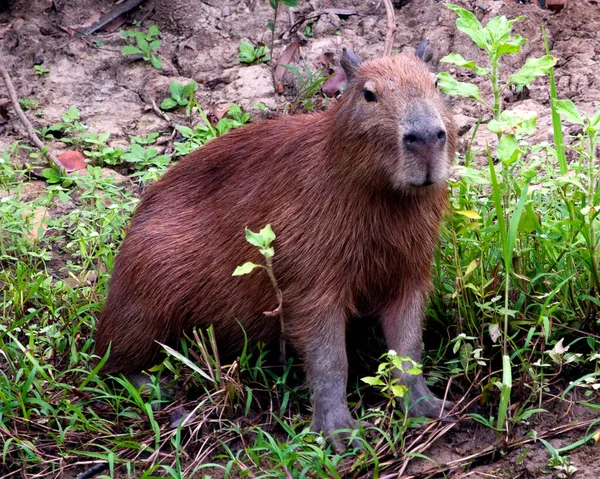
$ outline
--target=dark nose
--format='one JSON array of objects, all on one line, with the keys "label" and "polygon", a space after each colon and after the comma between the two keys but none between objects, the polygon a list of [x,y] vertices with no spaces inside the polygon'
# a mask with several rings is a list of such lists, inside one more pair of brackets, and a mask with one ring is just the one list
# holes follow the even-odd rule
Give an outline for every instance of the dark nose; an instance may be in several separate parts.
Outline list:
[{"label": "dark nose", "polygon": [[442,147],[445,145],[446,139],[446,132],[444,128],[437,126],[416,126],[416,125],[404,134],[403,141],[406,148],[413,153],[419,153],[423,154]]}]

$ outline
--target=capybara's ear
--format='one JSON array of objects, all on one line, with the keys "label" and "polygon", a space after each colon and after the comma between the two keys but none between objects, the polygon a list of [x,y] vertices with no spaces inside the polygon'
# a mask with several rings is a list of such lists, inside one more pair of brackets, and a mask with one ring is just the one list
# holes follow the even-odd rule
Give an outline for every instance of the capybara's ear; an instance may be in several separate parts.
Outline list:
[{"label": "capybara's ear", "polygon": [[419,45],[416,50],[415,56],[427,63],[431,61],[433,57],[433,51],[429,44],[428,39],[424,39]]},{"label": "capybara's ear", "polygon": [[348,82],[350,82],[356,77],[361,63],[356,54],[345,45],[342,47],[343,51],[340,61],[340,64],[344,71],[346,75]]}]

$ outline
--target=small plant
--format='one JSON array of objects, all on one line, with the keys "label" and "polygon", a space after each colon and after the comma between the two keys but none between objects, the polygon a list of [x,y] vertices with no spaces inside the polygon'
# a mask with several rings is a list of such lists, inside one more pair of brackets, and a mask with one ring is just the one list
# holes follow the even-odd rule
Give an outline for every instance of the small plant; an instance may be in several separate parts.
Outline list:
[{"label": "small plant", "polygon": [[242,41],[238,44],[239,52],[238,57],[238,61],[241,63],[251,64],[266,63],[270,61],[270,57],[267,53],[271,50],[265,45],[261,44],[255,47],[251,44],[247,42]]},{"label": "small plant", "polygon": [[131,140],[131,143],[136,143],[142,145],[150,145],[156,143],[157,140],[159,136],[159,132],[152,132],[145,136],[146,137],[140,136],[132,136],[130,140]]},{"label": "small plant", "polygon": [[323,75],[323,69],[316,72],[311,71],[307,65],[303,73],[296,65],[282,65],[285,69],[292,71],[296,77],[296,94],[289,107],[289,112],[295,112],[300,109],[304,111],[310,111],[314,109],[312,98],[319,93],[323,84],[329,77]]},{"label": "small plant", "polygon": [[135,44],[128,44],[122,48],[122,53],[125,55],[136,55],[141,54],[143,59],[151,63],[154,68],[158,69],[162,69],[162,62],[156,53],[156,50],[161,46],[160,33],[158,26],[152,24],[149,28],[147,33],[134,30],[121,30],[120,34],[122,38],[129,42],[133,41]]},{"label": "small plant", "polygon": [[142,183],[152,182],[158,180],[166,171],[171,159],[168,155],[159,155],[158,151],[154,148],[145,149],[140,145],[136,143],[132,143],[128,151],[121,155],[121,159],[131,164],[137,171],[130,176],[134,177],[138,177]]},{"label": "small plant", "polygon": [[42,137],[49,139],[60,136],[63,142],[74,145],[81,142],[81,135],[87,130],[87,126],[86,126],[80,122],[80,115],[78,110],[75,106],[71,106],[62,116],[62,122],[57,123],[41,129],[40,133]]},{"label": "small plant", "polygon": [[197,83],[193,81],[184,86],[184,85],[176,82],[172,82],[169,87],[171,95],[171,97],[164,99],[159,107],[164,110],[171,110],[178,107],[186,107],[186,114],[189,116],[193,107],[197,105],[195,101],[195,91],[197,87]]},{"label": "small plant", "polygon": [[285,340],[286,336],[282,302],[283,302],[282,292],[279,288],[273,269],[272,260],[275,252],[272,243],[277,238],[269,223],[257,233],[254,232],[247,228],[245,229],[246,235],[246,241],[259,249],[260,254],[264,257],[265,261],[264,265],[257,264],[252,262],[247,262],[242,265],[237,267],[232,274],[232,276],[238,276],[247,275],[257,268],[265,270],[270,280],[276,295],[278,304],[275,310],[263,313],[269,316],[279,316],[281,337],[280,344],[280,361],[284,365],[286,356]]},{"label": "small plant", "polygon": [[51,69],[47,68],[46,68],[41,65],[34,65],[34,73],[38,76],[43,76],[49,73]]},{"label": "small plant", "polygon": [[20,105],[23,109],[24,110],[32,110],[37,108],[38,106],[39,101],[37,99],[33,98],[19,98],[18,100]]},{"label": "small plant", "polygon": [[371,386],[378,386],[382,394],[387,400],[386,416],[391,421],[399,405],[399,400],[404,399],[409,399],[406,395],[408,391],[408,387],[402,384],[401,379],[397,376],[397,371],[402,371],[402,374],[417,375],[422,374],[421,368],[415,361],[408,357],[397,355],[396,351],[390,349],[383,357],[378,367],[376,376],[372,377],[364,377],[360,380]]},{"label": "small plant", "polygon": [[245,125],[250,119],[250,114],[243,112],[240,106],[236,104],[232,104],[229,109],[227,115],[219,120],[215,126],[213,127],[205,112],[199,107],[198,112],[203,120],[203,124],[197,125],[192,128],[180,125],[176,127],[187,141],[173,143],[177,156],[185,156],[212,139],[225,134],[230,130]]}]

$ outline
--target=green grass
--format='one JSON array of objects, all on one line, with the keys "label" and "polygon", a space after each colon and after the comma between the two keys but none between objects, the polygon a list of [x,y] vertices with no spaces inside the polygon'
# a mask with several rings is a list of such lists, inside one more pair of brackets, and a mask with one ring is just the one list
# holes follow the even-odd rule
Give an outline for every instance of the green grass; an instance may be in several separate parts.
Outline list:
[{"label": "green grass", "polygon": [[[248,345],[236,359],[221,358],[211,331],[196,331],[151,372],[151,385],[139,390],[121,377],[111,382],[100,376],[91,336],[106,294],[108,278],[129,218],[138,203],[137,186],[103,176],[99,166],[113,166],[140,184],[155,181],[166,169],[171,157],[161,158],[154,146],[159,134],[132,138],[130,147],[119,152],[106,145],[108,136],[87,131],[75,109],[69,109],[61,122],[42,131],[84,151],[90,162],[88,174],[59,178],[32,199],[27,148],[17,143],[0,154],[0,472],[1,476],[46,477],[64,472],[75,475],[97,464],[105,464],[104,477],[365,477],[377,477],[403,469],[414,458],[426,458],[428,446],[454,426],[404,417],[394,406],[399,399],[383,377],[387,390],[367,385],[360,376],[352,378],[349,399],[354,414],[366,424],[356,439],[363,445],[362,453],[335,454],[320,436],[309,431],[310,403],[301,367],[292,358],[283,366],[274,366],[263,346]],[[457,412],[462,424],[484,424],[502,437],[515,433],[514,427],[543,412],[546,401],[562,393],[563,399],[576,387],[584,405],[596,411],[600,356],[597,340],[600,287],[598,279],[600,176],[595,150],[600,129],[600,112],[587,116],[557,97],[551,80],[551,109],[555,135],[562,130],[561,120],[581,124],[580,136],[560,138],[553,144],[532,144],[527,133],[514,135],[519,152],[508,161],[495,161],[495,154],[470,145],[449,185],[451,202],[433,267],[434,288],[428,312],[425,370],[428,380],[441,395],[451,376],[450,397],[459,402]],[[214,127],[200,108],[196,126],[179,128],[184,137],[175,150],[183,154],[248,121],[246,114],[235,108]],[[594,439],[595,421],[573,445],[552,451],[551,467],[569,470],[567,452]],[[380,352],[366,351],[363,364]],[[378,363],[371,361],[369,375],[375,374]],[[466,410],[467,402],[479,405]],[[510,397],[518,389],[520,398]]]}]

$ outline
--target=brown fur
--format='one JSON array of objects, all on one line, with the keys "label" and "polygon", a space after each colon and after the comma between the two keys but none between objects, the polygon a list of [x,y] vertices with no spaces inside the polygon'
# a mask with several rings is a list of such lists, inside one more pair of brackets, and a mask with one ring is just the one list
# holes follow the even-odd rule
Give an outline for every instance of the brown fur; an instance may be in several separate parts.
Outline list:
[{"label": "brown fur", "polygon": [[[274,268],[282,292],[288,337],[304,359],[317,403],[323,394],[325,405],[315,405],[315,428],[327,431],[352,424],[340,390],[346,386],[327,374],[332,367],[344,375],[347,368],[343,343],[346,319],[380,313],[388,345],[420,360],[422,306],[430,287],[430,269],[441,217],[448,203],[445,179],[457,145],[453,122],[435,88],[434,81],[426,66],[416,57],[402,56],[374,60],[361,65],[339,104],[327,112],[259,122],[231,132],[190,154],[151,187],[138,207],[114,267],[107,300],[95,333],[98,354],[103,355],[112,341],[111,353],[103,371],[107,373],[136,373],[157,361],[160,342],[172,345],[190,328],[214,326],[217,338],[223,343],[239,344],[242,337],[238,320],[252,340],[272,341],[279,336],[279,320],[261,314],[277,306],[274,292],[265,272],[255,271],[250,276],[232,277],[233,269],[244,261],[263,262],[258,252],[243,239],[245,226],[256,231],[270,222],[276,234]],[[422,104],[443,123],[448,137],[443,151],[431,157],[417,157],[406,152],[400,135],[407,128],[403,120]],[[436,184],[424,187],[410,186],[410,177],[425,163],[442,172]],[[377,94],[377,103],[365,102],[362,89],[366,87]],[[417,388],[422,395],[428,391],[424,383]]]}]

